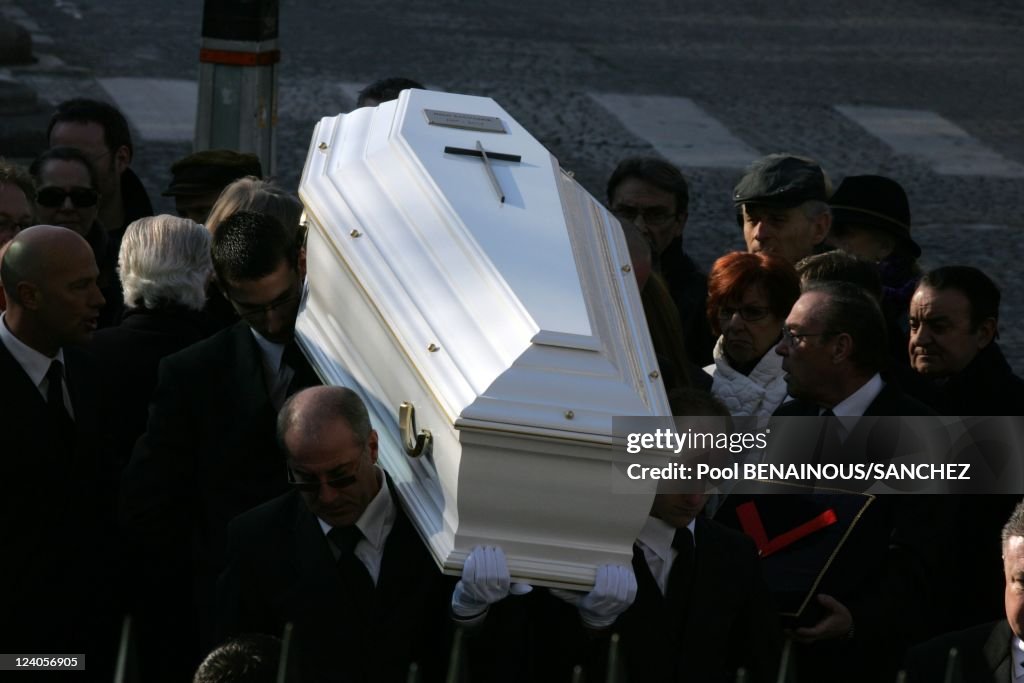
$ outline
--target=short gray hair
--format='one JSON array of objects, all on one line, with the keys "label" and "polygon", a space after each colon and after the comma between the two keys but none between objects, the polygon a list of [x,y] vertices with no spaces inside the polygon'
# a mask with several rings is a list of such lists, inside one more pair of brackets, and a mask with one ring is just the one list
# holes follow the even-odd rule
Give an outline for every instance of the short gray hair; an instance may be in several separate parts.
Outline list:
[{"label": "short gray hair", "polygon": [[806,218],[813,221],[820,215],[831,215],[831,207],[827,202],[819,200],[808,200],[799,205]]},{"label": "short gray hair", "polygon": [[1001,534],[1001,540],[1004,547],[1011,537],[1017,536],[1024,537],[1024,501],[1020,501],[1016,506],[1003,528]]},{"label": "short gray hair", "polygon": [[185,218],[164,214],[139,219],[130,224],[123,235],[119,254],[118,269],[123,287],[125,306],[132,308],[142,307],[151,308],[169,304],[180,305],[192,310],[202,310],[205,304],[207,285],[213,271],[210,249],[210,234],[203,226]]}]

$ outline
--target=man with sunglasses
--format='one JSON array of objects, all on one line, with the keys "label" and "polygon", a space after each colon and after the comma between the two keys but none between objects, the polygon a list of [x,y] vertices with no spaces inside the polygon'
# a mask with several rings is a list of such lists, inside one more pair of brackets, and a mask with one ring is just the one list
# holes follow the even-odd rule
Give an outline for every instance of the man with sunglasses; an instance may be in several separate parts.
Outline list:
[{"label": "man with sunglasses", "polygon": [[299,392],[288,400],[277,418],[278,439],[286,458],[278,477],[294,490],[237,517],[228,528],[228,563],[219,583],[218,626],[221,637],[243,633],[280,634],[286,623],[292,623],[299,677],[304,681],[405,681],[410,663],[417,662],[421,681],[443,681],[451,632],[447,607],[456,580],[442,575],[409,519],[388,474],[378,466],[378,438],[362,400],[351,390],[339,387],[316,387]]},{"label": "man with sunglasses", "polygon": [[664,280],[678,310],[686,344],[686,351],[691,363],[701,366],[711,362],[714,342],[705,314],[707,291],[705,276],[683,249],[683,236],[688,214],[689,191],[686,180],[678,168],[661,159],[653,157],[632,157],[620,162],[608,180],[606,191],[609,210],[620,220],[635,225],[650,242],[653,271]]},{"label": "man with sunglasses", "polygon": [[0,159],[0,246],[10,241],[23,229],[35,224],[34,184],[30,175],[20,167]]},{"label": "man with sunglasses", "polygon": [[38,219],[44,223],[61,226],[73,230],[85,238],[92,248],[99,271],[98,283],[106,301],[99,320],[99,328],[110,327],[118,322],[123,309],[121,284],[117,272],[117,264],[121,233],[108,233],[98,220],[100,195],[97,189],[98,178],[94,165],[84,153],[74,147],[54,147],[40,154],[32,163],[29,170],[35,180],[37,190],[35,195]]},{"label": "man with sunglasses", "polygon": [[123,114],[109,103],[83,98],[74,98],[60,103],[51,117],[46,131],[50,147],[66,146],[78,149],[89,158],[97,173],[97,189],[100,194],[99,217],[101,225],[109,232],[120,233],[134,220],[153,214],[151,202],[139,178],[130,168],[134,152],[129,126]]},{"label": "man with sunglasses", "polygon": [[[139,439],[123,478],[121,518],[139,545],[154,557],[148,566],[164,568],[166,575],[151,577],[163,594],[183,575],[195,579],[191,597],[198,614],[204,645],[210,645],[215,579],[221,570],[227,524],[233,517],[283,492],[288,486],[282,476],[283,459],[275,441],[275,418],[287,395],[320,382],[296,346],[293,333],[305,276],[305,263],[293,233],[269,215],[242,210],[223,221],[212,239],[212,259],[219,286],[242,319],[238,323],[203,341],[162,360],[145,434]],[[183,647],[191,656],[184,669],[198,664],[197,637],[166,652],[175,657]],[[168,622],[163,608],[151,609],[162,625]],[[173,638],[182,630],[170,623],[164,637]],[[176,565],[182,556],[189,558],[185,566]],[[175,603],[190,599],[187,591]]]}]

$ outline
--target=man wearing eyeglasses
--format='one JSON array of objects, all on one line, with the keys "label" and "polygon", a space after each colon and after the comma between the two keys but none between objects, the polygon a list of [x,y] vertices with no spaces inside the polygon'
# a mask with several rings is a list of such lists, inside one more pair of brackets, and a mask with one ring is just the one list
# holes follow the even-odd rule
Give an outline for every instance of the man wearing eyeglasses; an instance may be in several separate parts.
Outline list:
[{"label": "man wearing eyeglasses", "polygon": [[228,562],[219,584],[218,628],[222,636],[250,632],[277,634],[291,621],[300,677],[304,681],[405,681],[410,663],[417,662],[421,681],[443,681],[451,634],[447,610],[455,579],[443,577],[410,521],[389,477],[377,464],[378,438],[363,402],[353,391],[339,387],[316,387],[298,393],[288,400],[277,419],[278,437],[287,462],[278,473],[294,490],[238,517],[229,527]]},{"label": "man wearing eyeglasses", "polygon": [[[289,394],[320,382],[295,344],[293,333],[305,276],[305,261],[292,233],[270,215],[246,211],[234,213],[220,225],[212,240],[212,260],[221,289],[242,319],[230,328],[162,360],[145,434],[139,439],[123,478],[121,514],[136,543],[153,553],[152,567],[162,567],[172,576],[152,577],[154,583],[166,578],[172,585],[183,576],[193,577],[196,585],[172,602],[196,601],[204,643],[210,644],[214,588],[222,563],[227,524],[233,517],[282,493],[288,486],[282,475],[284,462],[275,440],[275,415]],[[199,652],[194,638],[187,667],[194,668]],[[164,622],[162,610],[156,606],[152,611]],[[178,655],[177,649],[167,648],[168,656]],[[181,556],[191,559],[181,567]]]},{"label": "man wearing eyeglasses", "polygon": [[[837,554],[820,565],[829,567],[815,590],[811,623],[802,622],[794,631],[800,670],[812,680],[858,681],[894,679],[906,647],[925,635],[936,619],[934,593],[945,566],[937,550],[945,546],[939,539],[946,509],[926,496],[879,496],[851,528]],[[866,416],[929,416],[935,413],[881,378],[880,371],[889,363],[885,321],[877,301],[862,288],[846,282],[822,281],[808,283],[786,318],[776,351],[783,359],[782,366],[791,399],[776,410],[774,416],[826,416],[828,424],[822,427],[820,444],[831,435],[834,447],[799,453],[799,461],[840,459],[844,462],[897,457],[900,440],[893,423],[856,420]],[[772,501],[759,501],[760,512],[770,525],[773,513]],[[806,557],[793,570],[817,574],[821,566],[808,566]],[[772,424],[780,446],[785,423]],[[807,495],[808,504],[823,498]]]},{"label": "man wearing eyeglasses", "polygon": [[34,224],[35,207],[33,201],[35,191],[31,176],[24,170],[19,167],[0,160],[0,245],[12,240],[18,232]]},{"label": "man wearing eyeglasses", "polygon": [[653,271],[664,279],[678,310],[690,362],[700,367],[711,362],[714,342],[705,313],[707,294],[706,277],[683,249],[683,236],[688,214],[689,195],[687,182],[679,169],[662,159],[651,157],[633,157],[620,162],[608,180],[606,191],[609,210],[622,221],[634,224],[650,242]]}]

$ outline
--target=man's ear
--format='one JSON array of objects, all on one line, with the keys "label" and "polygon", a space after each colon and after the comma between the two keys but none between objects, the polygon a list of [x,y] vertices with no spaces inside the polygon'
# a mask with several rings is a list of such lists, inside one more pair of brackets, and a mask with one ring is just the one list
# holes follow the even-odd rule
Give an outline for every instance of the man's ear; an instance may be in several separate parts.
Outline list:
[{"label": "man's ear", "polygon": [[306,274],[307,260],[306,251],[306,247],[302,246],[299,250],[297,260],[297,271],[300,277],[301,278],[305,278]]},{"label": "man's ear", "polygon": [[832,216],[830,211],[824,211],[817,216],[814,220],[812,231],[813,237],[813,243],[816,245],[821,243],[827,237],[832,225]]},{"label": "man's ear", "polygon": [[686,224],[688,217],[688,213],[684,211],[680,213],[677,219],[677,226],[673,234],[673,237],[681,237],[684,233]]},{"label": "man's ear", "polygon": [[378,459],[379,441],[377,430],[371,430],[367,439],[367,446],[372,463],[376,464]]},{"label": "man's ear", "polygon": [[975,333],[978,335],[978,348],[982,349],[988,346],[996,336],[997,332],[997,321],[993,318],[986,318],[978,327]]},{"label": "man's ear", "polygon": [[43,296],[40,288],[33,283],[26,281],[22,281],[17,284],[15,288],[19,304],[24,308],[30,310],[38,310],[41,305]]},{"label": "man's ear", "polygon": [[832,356],[833,363],[839,363],[848,360],[853,351],[854,342],[851,336],[847,333],[840,333],[834,338],[835,344]]},{"label": "man's ear", "polygon": [[127,145],[122,145],[113,153],[113,161],[117,174],[119,175],[131,164],[131,151]]},{"label": "man's ear", "polygon": [[225,283],[218,278],[215,272],[211,276],[211,280],[215,285],[217,289],[226,300],[230,301],[228,289],[225,285]]}]

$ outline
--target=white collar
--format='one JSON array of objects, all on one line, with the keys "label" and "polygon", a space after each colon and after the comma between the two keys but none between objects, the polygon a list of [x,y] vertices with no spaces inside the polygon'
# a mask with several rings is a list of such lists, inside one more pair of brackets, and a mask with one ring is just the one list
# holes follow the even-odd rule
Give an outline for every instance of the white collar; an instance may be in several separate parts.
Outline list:
[{"label": "white collar", "polygon": [[832,412],[838,417],[862,417],[866,411],[885,386],[879,374],[875,373],[867,382],[838,404],[832,408]]},{"label": "white collar", "polygon": [[[387,533],[393,525],[396,516],[396,512],[384,471],[379,467],[374,465],[377,476],[382,485],[375,496],[370,502],[355,524],[361,531],[365,539],[376,551],[382,551],[386,539]],[[333,527],[322,519],[317,518],[323,533],[327,535]]]},{"label": "white collar", "polygon": [[1024,642],[1014,634],[1011,639],[1011,656],[1014,680],[1017,681],[1024,679]]},{"label": "white collar", "polygon": [[[672,543],[677,529],[660,519],[649,515],[636,539],[642,543],[661,558],[666,564],[672,562]],[[687,526],[694,538],[694,543],[696,546],[695,525],[695,517]]]},{"label": "white collar", "polygon": [[276,372],[280,368],[285,347],[285,344],[272,342],[268,340],[250,326],[250,330],[262,353],[266,362],[266,366]]},{"label": "white collar", "polygon": [[0,340],[36,386],[40,385],[49,370],[53,360],[58,360],[64,365],[64,358],[63,349],[59,349],[55,357],[51,358],[30,347],[16,337],[6,324],[6,312],[0,315]]}]

